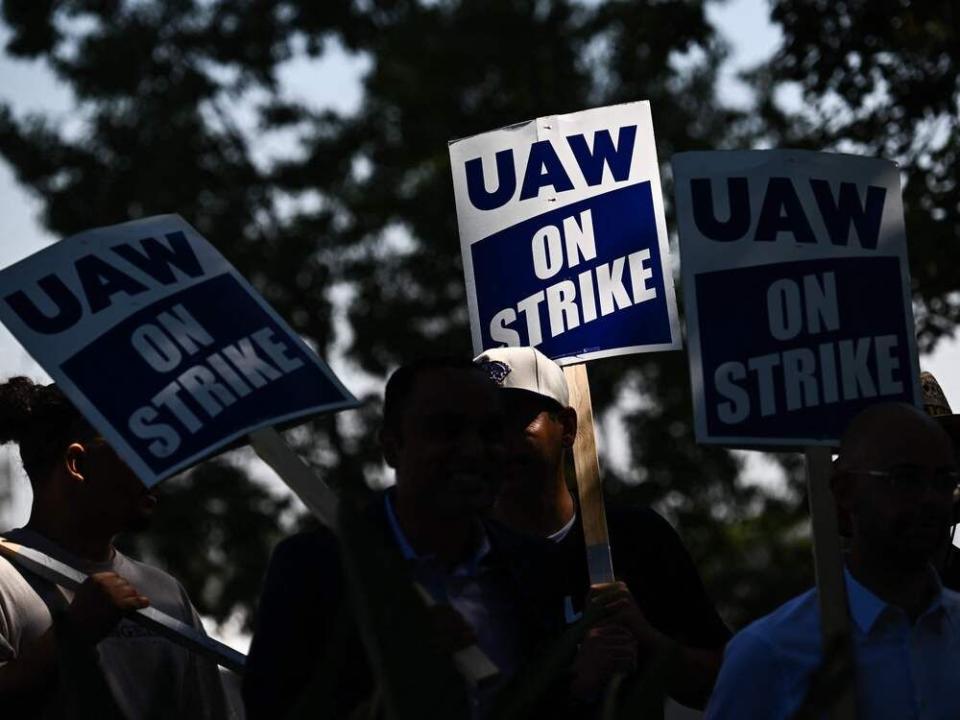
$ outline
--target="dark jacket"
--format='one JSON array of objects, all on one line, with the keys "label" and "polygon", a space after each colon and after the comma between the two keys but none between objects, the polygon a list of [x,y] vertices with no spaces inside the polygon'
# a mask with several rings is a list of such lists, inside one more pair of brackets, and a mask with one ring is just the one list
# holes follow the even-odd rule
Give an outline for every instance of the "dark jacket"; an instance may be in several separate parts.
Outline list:
[{"label": "dark jacket", "polygon": [[[335,716],[345,716],[372,693],[373,685],[371,673],[349,601],[340,543],[326,528],[289,537],[276,546],[266,577],[260,601],[255,632],[244,677],[243,693],[249,720],[278,720],[288,715],[308,688],[323,684],[334,696]],[[495,522],[484,521],[491,546],[489,558],[503,569],[515,594],[522,656],[531,659],[563,630],[562,597],[556,582],[562,575],[555,564],[557,560],[548,543],[516,533]],[[373,542],[395,553],[395,542],[387,522],[382,494],[377,494],[364,513]],[[324,662],[325,656],[335,646],[336,663]]]}]

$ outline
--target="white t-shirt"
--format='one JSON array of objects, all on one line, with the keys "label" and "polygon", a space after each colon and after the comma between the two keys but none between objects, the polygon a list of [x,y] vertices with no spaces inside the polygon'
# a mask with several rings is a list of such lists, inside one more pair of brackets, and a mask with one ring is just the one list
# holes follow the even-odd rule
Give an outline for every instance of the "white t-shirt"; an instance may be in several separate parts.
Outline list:
[{"label": "white t-shirt", "polygon": [[[129,720],[173,718],[214,720],[227,717],[222,686],[216,665],[125,618],[96,646],[104,675],[118,707]],[[38,639],[52,624],[51,608],[65,607],[73,598],[73,593],[12,566],[6,559],[0,557],[0,664],[17,658],[21,648]],[[85,573],[113,572],[123,577],[150,600],[151,606],[203,632],[202,625],[184,589],[177,580],[161,570],[132,559],[117,551],[111,561],[96,563],[77,558],[34,531],[19,529],[3,534],[8,540],[40,551]],[[60,593],[66,602],[56,599],[52,593]]]}]

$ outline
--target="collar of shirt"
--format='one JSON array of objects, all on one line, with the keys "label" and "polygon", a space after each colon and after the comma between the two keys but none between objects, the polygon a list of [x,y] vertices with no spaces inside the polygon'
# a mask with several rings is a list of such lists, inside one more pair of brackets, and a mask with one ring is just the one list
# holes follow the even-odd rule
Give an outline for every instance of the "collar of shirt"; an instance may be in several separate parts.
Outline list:
[{"label": "collar of shirt", "polygon": [[[848,600],[851,615],[857,625],[864,634],[869,634],[873,629],[882,615],[889,609],[893,609],[902,614],[902,610],[896,608],[880,598],[854,578],[846,566],[844,570]],[[936,573],[932,572],[933,579],[936,584],[936,592],[932,601],[925,611],[919,616],[918,621],[932,615],[944,615],[949,616],[944,605],[943,587]]]},{"label": "collar of shirt", "polygon": [[[430,562],[436,557],[432,555],[422,556],[418,555],[404,534],[394,509],[391,494],[385,492],[384,497],[385,512],[391,531],[404,559],[415,562]],[[478,572],[480,564],[491,552],[491,546],[488,534],[482,524],[477,522],[478,536],[477,544],[471,557],[456,566],[448,575],[453,576],[461,576],[474,577]]]},{"label": "collar of shirt", "polygon": [[547,536],[547,540],[556,543],[560,542],[569,534],[575,523],[577,518],[576,509],[569,521],[561,528],[555,532]]}]

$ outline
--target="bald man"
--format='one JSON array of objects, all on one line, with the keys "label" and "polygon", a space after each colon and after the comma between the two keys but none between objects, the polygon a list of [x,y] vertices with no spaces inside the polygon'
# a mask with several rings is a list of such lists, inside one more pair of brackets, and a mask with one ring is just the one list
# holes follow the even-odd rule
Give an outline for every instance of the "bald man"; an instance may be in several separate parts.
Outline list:
[{"label": "bald man", "polygon": [[[880,404],[866,410],[851,423],[843,437],[831,485],[838,505],[850,517],[850,548],[845,560],[845,577],[854,647],[857,709],[859,718],[960,718],[960,694],[956,690],[960,661],[960,594],[943,588],[931,562],[950,524],[952,496],[959,480],[951,440],[935,421],[909,404]],[[707,718],[792,718],[808,699],[811,677],[823,662],[818,604],[815,589],[797,597],[738,633],[728,646]]]}]

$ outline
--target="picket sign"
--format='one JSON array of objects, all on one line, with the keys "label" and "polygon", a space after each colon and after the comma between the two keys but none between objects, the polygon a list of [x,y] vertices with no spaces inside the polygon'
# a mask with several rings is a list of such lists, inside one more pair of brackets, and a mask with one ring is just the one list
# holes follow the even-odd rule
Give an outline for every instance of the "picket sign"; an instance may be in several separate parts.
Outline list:
[{"label": "picket sign", "polygon": [[611,556],[594,426],[594,421],[586,363],[564,366],[564,372],[570,394],[570,401],[577,414],[577,433],[573,448],[573,454],[587,557],[590,585],[615,582]]},{"label": "picket sign", "polygon": [[564,368],[572,404],[578,414],[578,432],[573,451],[591,584],[613,582],[612,569],[586,363],[599,358],[680,349],[681,339],[650,103],[642,101],[542,117],[450,142],[449,147],[474,354],[505,345],[534,347]]},{"label": "picket sign", "polygon": [[[339,499],[336,494],[297,453],[293,451],[279,433],[273,428],[264,428],[255,431],[249,435],[250,444],[261,459],[270,466],[316,517],[336,535]],[[456,651],[453,656],[454,664],[467,681],[474,685],[497,675],[500,671],[476,644]],[[415,583],[415,588],[428,607],[436,605],[436,601],[422,585]]]},{"label": "picket sign", "polygon": [[[825,447],[813,446],[805,450],[805,466],[814,544],[815,573],[821,621],[821,632],[825,658],[829,648],[837,646],[837,660],[835,667],[853,668],[853,651],[850,619],[847,610],[847,602],[836,505],[829,485],[831,474],[831,450]],[[829,709],[830,720],[856,720],[855,683],[849,682]]]},{"label": "picket sign", "polygon": [[[893,162],[872,158],[794,150],[680,153],[673,162],[697,442],[736,448],[805,451],[821,628],[827,676],[838,667],[853,671],[850,626],[835,505],[829,488],[831,451],[852,419],[874,402],[920,403],[919,373],[899,172]],[[849,720],[857,715],[853,683],[829,701],[831,718]]]},{"label": "picket sign", "polygon": [[[183,647],[204,656],[237,673],[242,673],[245,663],[245,656],[226,645],[199,632],[195,628],[152,607],[135,610],[130,619]],[[76,591],[89,576],[35,549],[26,547],[0,537],[0,555],[29,572],[70,591]]]}]

